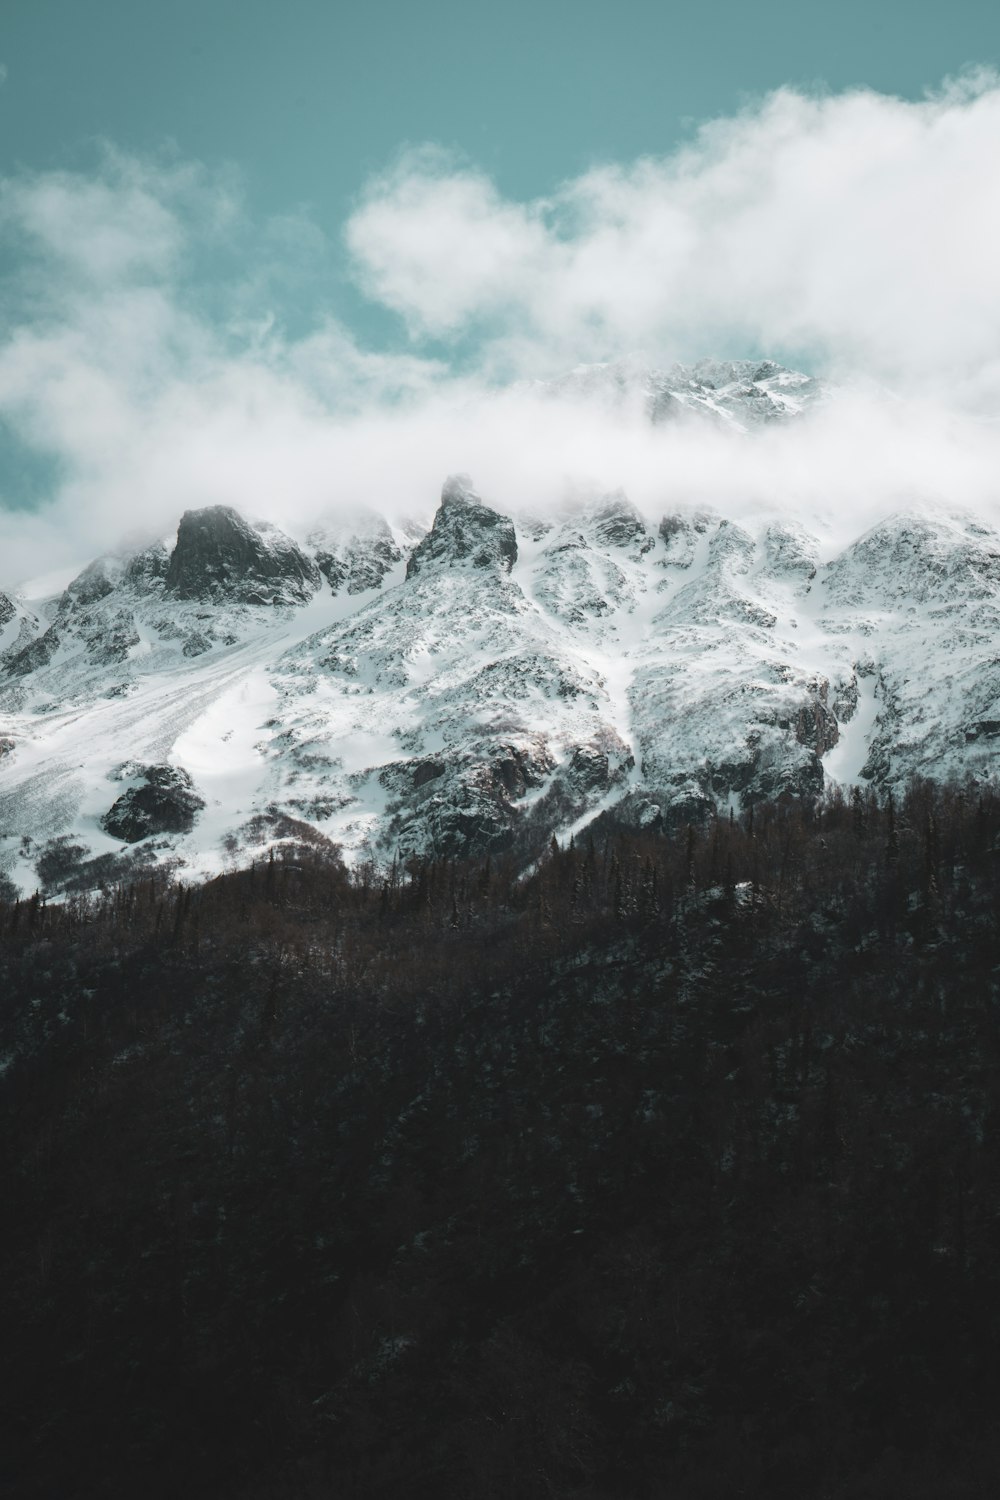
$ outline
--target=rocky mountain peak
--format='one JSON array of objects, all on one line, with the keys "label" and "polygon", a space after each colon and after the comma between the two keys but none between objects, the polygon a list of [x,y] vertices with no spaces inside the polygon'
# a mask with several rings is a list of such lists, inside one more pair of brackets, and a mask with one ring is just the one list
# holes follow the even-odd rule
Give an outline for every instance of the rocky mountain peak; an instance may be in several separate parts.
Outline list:
[{"label": "rocky mountain peak", "polygon": [[123,572],[121,559],[109,556],[102,556],[91,563],[68,585],[60,601],[59,612],[63,615],[76,609],[85,608],[114,592]]},{"label": "rocky mountain peak", "polygon": [[654,539],[648,535],[646,526],[638,510],[627,497],[623,491],[619,490],[603,498],[593,510],[596,538],[605,545],[622,548],[638,547],[642,553],[649,551],[654,546]]},{"label": "rocky mountain peak", "polygon": [[128,843],[136,843],[153,834],[173,834],[191,832],[197,814],[206,804],[194,791],[191,776],[181,768],[166,764],[144,766],[126,763],[114,775],[123,779],[132,779],[138,783],[129,787],[100,820],[101,827],[113,837]]},{"label": "rocky mountain peak", "polygon": [[288,536],[272,525],[253,527],[233,508],[221,505],[185,512],[179,524],[176,543],[166,574],[166,591],[179,598],[212,601],[225,600],[256,604],[298,604],[306,602],[320,585],[319,569]]},{"label": "rocky mountain peak", "polygon": [[484,503],[475,488],[470,475],[462,473],[457,473],[447,476],[442,486],[440,507],[445,508],[467,506],[481,507]]},{"label": "rocky mountain peak", "polygon": [[430,531],[414,550],[408,561],[406,575],[408,580],[429,568],[450,568],[469,564],[477,568],[509,573],[517,557],[517,543],[512,521],[485,505],[465,475],[453,475],[446,480],[442,490],[441,502]]}]

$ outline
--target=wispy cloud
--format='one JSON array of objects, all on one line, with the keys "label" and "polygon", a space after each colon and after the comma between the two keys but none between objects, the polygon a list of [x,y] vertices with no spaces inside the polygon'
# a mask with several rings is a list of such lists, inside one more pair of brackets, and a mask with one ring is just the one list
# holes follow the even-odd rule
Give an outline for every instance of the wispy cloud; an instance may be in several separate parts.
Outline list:
[{"label": "wispy cloud", "polygon": [[[993,508],[1000,462],[1000,430],[982,419],[1000,396],[1000,288],[993,265],[1000,221],[994,146],[1000,132],[1000,84],[980,74],[915,105],[865,92],[819,98],[782,90],[733,118],[714,122],[672,157],[593,169],[542,201],[512,202],[482,172],[431,147],[408,153],[367,187],[343,234],[360,287],[403,321],[395,348],[367,348],[331,310],[338,251],[304,212],[262,224],[250,219],[238,175],[176,160],[142,161],[106,147],[91,173],[49,172],[0,180],[0,246],[7,331],[0,339],[0,417],[26,447],[55,460],[58,483],[40,512],[0,518],[4,580],[112,545],[126,529],[166,530],[185,506],[221,502],[292,521],[358,503],[429,509],[446,471],[466,468],[500,504],[546,505],[576,485],[624,486],[649,510],[688,498],[732,508],[776,504],[852,526],[919,496]],[[845,398],[808,428],[734,444],[705,431],[652,432],[630,418],[497,393],[498,382],[546,374],[639,347],[656,360],[777,350],[819,373],[874,378],[895,394]],[[292,334],[282,308],[289,287],[316,297],[312,326]]]},{"label": "wispy cloud", "polygon": [[994,262],[1000,224],[1000,180],[994,166],[1000,134],[1000,86],[995,75],[979,72],[916,104],[862,90],[823,98],[781,89],[738,116],[705,125],[691,145],[667,157],[601,167],[565,183],[552,197],[525,203],[510,202],[478,169],[425,149],[407,153],[369,188],[346,233],[359,277],[371,295],[399,312],[414,339],[474,337],[481,357],[497,369],[544,368],[638,345],[685,356],[723,347],[779,345],[806,358],[926,389],[951,379],[966,398],[994,401],[1000,391],[996,346],[1000,293]]}]

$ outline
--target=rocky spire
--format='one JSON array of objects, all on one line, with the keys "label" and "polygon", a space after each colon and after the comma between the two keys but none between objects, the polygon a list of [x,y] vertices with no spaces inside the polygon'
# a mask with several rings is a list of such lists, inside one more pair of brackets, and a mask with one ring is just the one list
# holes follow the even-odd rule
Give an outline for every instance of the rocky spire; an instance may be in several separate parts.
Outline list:
[{"label": "rocky spire", "polygon": [[513,523],[483,503],[467,475],[452,475],[444,483],[440,505],[431,530],[414,550],[408,562],[406,575],[409,579],[431,568],[448,568],[466,566],[509,573],[517,557],[517,547]]}]

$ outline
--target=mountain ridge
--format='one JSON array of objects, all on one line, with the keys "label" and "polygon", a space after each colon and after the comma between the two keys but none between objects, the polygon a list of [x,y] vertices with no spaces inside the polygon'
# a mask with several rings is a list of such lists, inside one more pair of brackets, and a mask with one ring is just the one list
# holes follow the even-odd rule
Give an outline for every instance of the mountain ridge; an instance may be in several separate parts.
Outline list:
[{"label": "mountain ridge", "polygon": [[431,529],[394,527],[375,514],[331,521],[298,541],[270,523],[252,523],[228,506],[184,512],[173,549],[161,544],[94,560],[59,595],[35,605],[6,592],[0,600],[0,874],[17,889],[71,889],[163,863],[191,876],[210,874],[289,841],[337,844],[353,859],[516,851],[528,860],[554,836],[564,841],[601,818],[637,828],[707,817],[785,793],[817,797],[830,782],[894,789],[914,776],[991,778],[1000,723],[1000,535],[976,518],[923,511],[884,518],[829,559],[804,525],[789,517],[727,516],[678,503],[653,523],[620,490],[544,517],[483,501],[467,475],[447,479]]}]

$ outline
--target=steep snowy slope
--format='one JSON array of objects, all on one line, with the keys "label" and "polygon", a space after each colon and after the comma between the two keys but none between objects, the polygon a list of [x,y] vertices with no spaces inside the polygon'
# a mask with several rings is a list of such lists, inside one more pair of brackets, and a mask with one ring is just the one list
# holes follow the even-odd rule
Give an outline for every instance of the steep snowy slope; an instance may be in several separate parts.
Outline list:
[{"label": "steep snowy slope", "polygon": [[[160,543],[129,556],[99,558],[59,595],[33,609],[14,599],[4,638],[13,637],[0,662],[0,868],[34,889],[39,860],[47,849],[56,865],[98,857],[102,875],[117,868],[125,845],[111,810],[119,798],[160,779],[170,766],[191,772],[178,749],[190,735],[196,746],[207,722],[222,714],[227,753],[202,769],[201,782],[209,788],[192,835],[176,849],[176,817],[166,798],[138,857],[191,859],[197,869],[218,868],[222,839],[240,810],[239,795],[259,758],[238,732],[271,695],[264,668],[289,644],[356,606],[366,596],[335,590],[321,575],[322,552],[314,557],[272,526],[250,524],[226,507],[184,514],[172,552]],[[347,553],[356,578],[370,565],[369,522],[361,518],[361,537]]]},{"label": "steep snowy slope", "polygon": [[259,854],[275,841],[331,840],[357,856],[514,848],[528,858],[555,833],[564,839],[605,810],[635,826],[675,822],[782,792],[819,793],[826,780],[894,785],[912,776],[994,775],[1000,743],[1000,537],[976,519],[924,512],[887,518],[833,558],[796,522],[764,516],[751,523],[682,507],[651,524],[619,493],[563,513],[536,518],[484,504],[466,478],[448,480],[430,531],[394,528],[377,516],[330,522],[299,541],[220,506],[182,515],[174,542],[98,559],[50,600],[0,594],[0,872],[20,888],[57,890],[114,878],[154,860],[200,875]]},{"label": "steep snowy slope", "polygon": [[972,517],[892,516],[857,541],[828,567],[817,591],[821,626],[831,635],[862,636],[869,645],[865,656],[877,707],[861,776],[877,781],[899,781],[912,774],[935,778],[947,769],[966,769],[983,777],[997,772],[1000,728],[1000,536]]},{"label": "steep snowy slope", "polygon": [[446,483],[433,529],[410,555],[403,585],[285,655],[274,678],[279,695],[273,758],[280,764],[286,798],[296,811],[313,819],[329,808],[327,831],[349,843],[367,835],[387,850],[435,849],[447,853],[502,844],[519,817],[539,836],[587,807],[595,790],[620,779],[630,754],[614,724],[613,708],[600,671],[514,580],[519,551],[513,523],[481,503],[467,480],[458,477]]}]

